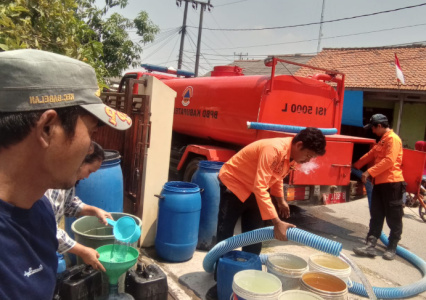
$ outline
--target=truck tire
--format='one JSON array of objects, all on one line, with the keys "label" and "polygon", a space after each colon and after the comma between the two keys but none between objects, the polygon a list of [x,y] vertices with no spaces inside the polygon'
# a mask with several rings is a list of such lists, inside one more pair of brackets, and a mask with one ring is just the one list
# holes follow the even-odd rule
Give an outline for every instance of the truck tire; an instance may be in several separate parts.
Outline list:
[{"label": "truck tire", "polygon": [[187,165],[186,166],[183,177],[183,181],[190,182],[194,173],[197,171],[199,161],[204,160],[205,160],[205,157],[196,157],[192,159],[191,159]]}]

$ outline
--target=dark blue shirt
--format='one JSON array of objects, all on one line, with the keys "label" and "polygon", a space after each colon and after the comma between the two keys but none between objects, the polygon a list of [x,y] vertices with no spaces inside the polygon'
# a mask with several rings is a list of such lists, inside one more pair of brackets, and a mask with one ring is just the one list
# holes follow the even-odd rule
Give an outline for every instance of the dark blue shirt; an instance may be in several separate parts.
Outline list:
[{"label": "dark blue shirt", "polygon": [[56,281],[57,260],[56,251],[58,245],[56,237],[56,223],[52,208],[47,198],[43,197],[34,204],[31,209],[21,209],[1,200],[0,201],[0,299],[5,300],[27,299],[48,300],[52,299]]}]

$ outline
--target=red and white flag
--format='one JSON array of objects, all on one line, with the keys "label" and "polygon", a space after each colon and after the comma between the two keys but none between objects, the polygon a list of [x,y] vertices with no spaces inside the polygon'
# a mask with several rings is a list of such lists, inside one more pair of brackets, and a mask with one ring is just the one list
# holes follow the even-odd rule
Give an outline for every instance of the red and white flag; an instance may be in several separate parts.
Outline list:
[{"label": "red and white flag", "polygon": [[395,52],[395,60],[396,74],[397,80],[403,84],[405,84],[404,76],[397,56]]}]

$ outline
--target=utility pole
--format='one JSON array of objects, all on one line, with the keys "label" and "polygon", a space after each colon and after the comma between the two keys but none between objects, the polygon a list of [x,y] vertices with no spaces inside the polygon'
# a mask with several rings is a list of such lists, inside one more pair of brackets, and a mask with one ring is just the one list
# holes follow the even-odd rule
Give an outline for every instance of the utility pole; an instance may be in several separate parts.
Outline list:
[{"label": "utility pole", "polygon": [[239,57],[239,60],[243,60],[242,56],[243,57],[244,56],[248,56],[248,53],[244,54],[242,52],[238,53],[234,52],[234,58],[235,60],[235,56]]},{"label": "utility pole", "polygon": [[320,47],[322,34],[322,29],[324,14],[325,4],[325,0],[323,0],[322,6],[321,19],[320,24],[319,35],[317,49],[317,53],[321,52],[320,51]]},{"label": "utility pole", "polygon": [[198,34],[197,45],[196,58],[195,65],[195,69],[194,73],[196,78],[198,75],[199,61],[201,44],[202,24],[203,20],[203,16],[204,10],[207,8],[210,12],[213,7],[214,6],[210,4],[210,0],[207,1],[209,2],[203,2],[194,0],[176,0],[176,5],[180,6],[182,1],[186,2],[185,3],[184,23],[182,27],[182,33],[178,65],[178,69],[180,69],[182,62],[183,50],[184,38],[184,34],[186,30],[186,20],[187,8],[188,2],[191,2],[194,9],[198,9],[197,8],[199,4],[201,5],[200,18]]},{"label": "utility pole", "polygon": [[[182,65],[183,58],[184,40],[184,39],[186,32],[186,23],[188,7],[188,1],[185,1],[185,7],[184,14],[183,23],[181,31],[181,37],[180,48],[179,52],[178,65],[177,69],[181,69]],[[180,6],[180,2],[176,2],[177,5]]]}]

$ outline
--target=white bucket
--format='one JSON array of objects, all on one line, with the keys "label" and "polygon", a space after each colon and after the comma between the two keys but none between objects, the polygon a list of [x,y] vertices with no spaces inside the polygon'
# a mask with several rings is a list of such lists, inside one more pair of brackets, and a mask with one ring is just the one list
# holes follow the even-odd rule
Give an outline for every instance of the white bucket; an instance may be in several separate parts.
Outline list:
[{"label": "white bucket", "polygon": [[338,257],[333,256],[328,254],[315,254],[310,256],[308,264],[309,264],[309,271],[315,271],[327,273],[338,277],[347,283],[348,287],[352,287],[354,285],[350,279],[351,271],[351,266]]},{"label": "white bucket", "polygon": [[318,295],[315,294],[307,291],[299,290],[289,290],[284,292],[279,295],[278,300],[323,300],[323,298]]},{"label": "white bucket", "polygon": [[326,300],[348,300],[348,288],[346,283],[341,279],[333,275],[321,272],[313,272],[309,271],[302,275],[301,282],[301,289],[310,292],[314,293]]},{"label": "white bucket", "polygon": [[267,272],[273,274],[279,278],[282,283],[282,287],[283,291],[289,290],[300,289],[300,279],[303,274],[308,271],[308,263],[302,258],[295,255],[284,253],[279,254],[275,254],[269,255],[266,264]]},{"label": "white bucket", "polygon": [[275,276],[266,272],[255,270],[244,270],[235,274],[232,285],[233,293],[233,300],[277,300],[282,291],[281,285],[281,281]]}]

